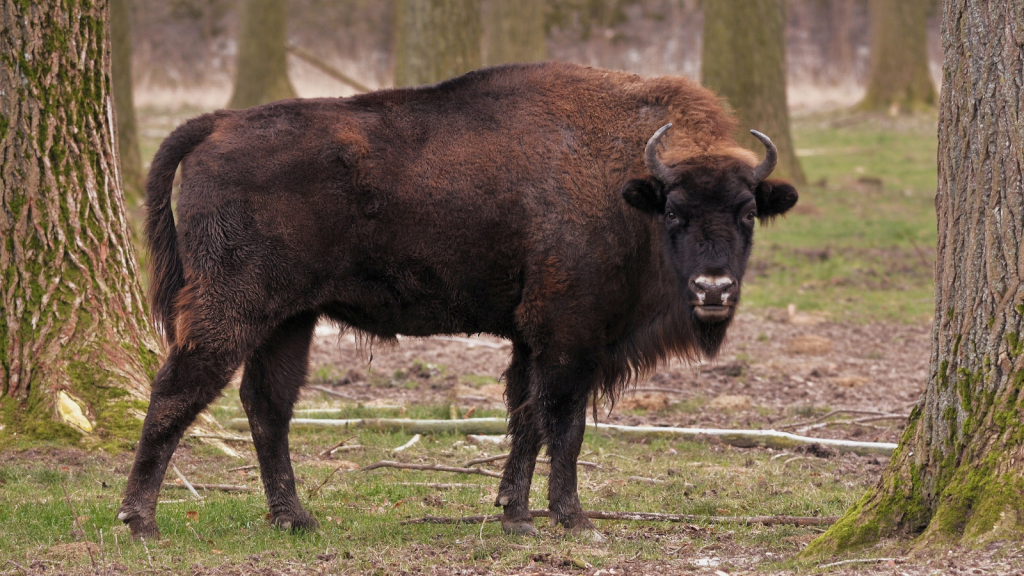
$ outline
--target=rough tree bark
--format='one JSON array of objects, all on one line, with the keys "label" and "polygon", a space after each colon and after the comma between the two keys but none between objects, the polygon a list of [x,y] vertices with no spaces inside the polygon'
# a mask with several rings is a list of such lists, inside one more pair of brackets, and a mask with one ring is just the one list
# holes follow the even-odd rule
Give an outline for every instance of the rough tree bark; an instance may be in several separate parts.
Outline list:
[{"label": "rough tree bark", "polygon": [[145,310],[118,171],[111,91],[107,1],[0,0],[0,239],[0,414],[7,434],[16,432],[33,437],[76,441],[83,436],[95,444],[116,444],[139,435],[150,380],[157,367],[159,346]]},{"label": "rough tree bark", "polygon": [[116,125],[116,132],[118,136],[118,153],[124,194],[129,207],[140,207],[144,196],[143,192],[144,174],[139,145],[137,120],[133,97],[131,14],[131,0],[110,0],[111,38],[111,73]]},{"label": "rough tree bark", "polygon": [[285,0],[244,0],[240,5],[240,34],[239,38],[236,76],[233,91],[228,107],[237,109],[246,108],[278,100],[296,97],[296,93],[288,77],[286,43],[287,5]]},{"label": "rough tree bark", "polygon": [[547,56],[545,21],[545,12],[547,0],[489,0],[483,5],[485,29],[484,59],[487,66],[514,62],[533,62],[546,60]]},{"label": "rough tree bark", "polygon": [[480,0],[396,0],[394,9],[395,53],[395,85],[400,87],[437,82],[481,67],[481,51],[482,20]]},{"label": "rough tree bark", "polygon": [[724,97],[736,112],[740,121],[737,140],[754,150],[763,149],[762,145],[748,133],[751,128],[769,135],[779,150],[779,163],[773,175],[800,184],[806,181],[795,153],[791,135],[786,92],[785,49],[785,0],[705,0],[704,5],[704,30],[702,56],[702,83]]},{"label": "rough tree bark", "polygon": [[919,536],[918,545],[961,543],[978,546],[994,540],[1019,539],[1024,531],[1024,347],[1024,248],[1024,164],[1024,1],[951,0],[945,3],[943,18],[944,85],[940,104],[937,207],[938,223],[938,259],[935,266],[936,300],[930,371],[924,397],[913,413],[890,465],[879,482],[844,518],[808,548],[806,554],[814,556],[868,544],[887,536]]},{"label": "rough tree bark", "polygon": [[869,13],[871,30],[869,66],[866,95],[858,107],[871,110],[887,110],[891,113],[909,112],[919,108],[934,106],[938,97],[929,71],[927,49],[927,13],[932,0],[869,0]]}]

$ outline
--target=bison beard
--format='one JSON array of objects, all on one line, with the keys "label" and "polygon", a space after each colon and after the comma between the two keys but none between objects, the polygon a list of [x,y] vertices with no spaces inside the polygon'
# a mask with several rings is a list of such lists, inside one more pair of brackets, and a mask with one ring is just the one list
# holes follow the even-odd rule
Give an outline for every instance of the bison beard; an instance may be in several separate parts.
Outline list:
[{"label": "bison beard", "polygon": [[[495,503],[504,507],[502,527],[511,533],[534,533],[527,500],[536,455],[545,444],[552,459],[548,498],[552,521],[576,531],[592,529],[577,496],[576,463],[584,433],[587,402],[597,394],[609,397],[671,355],[691,359],[715,356],[736,307],[757,219],[770,219],[795,205],[797,192],[785,182],[765,180],[774,165],[774,147],[763,137],[768,153],[764,163],[732,141],[735,125],[714,94],[683,78],[652,78],[567,64],[550,63],[487,68],[433,86],[376,92],[345,99],[289,100],[241,111],[221,111],[188,121],[162,142],[147,182],[147,230],[152,256],[152,309],[168,340],[170,354],[153,382],[151,400],[119,515],[136,536],[156,536],[155,510],[159,488],[170,458],[186,427],[220,392],[240,363],[246,365],[239,395],[249,419],[273,524],[294,530],[317,526],[297,498],[286,438],[293,405],[306,375],[309,346],[317,320],[324,317],[376,337],[484,332],[511,339],[514,351],[505,376],[512,448]],[[180,162],[182,181],[176,226],[170,203],[171,185]]]}]

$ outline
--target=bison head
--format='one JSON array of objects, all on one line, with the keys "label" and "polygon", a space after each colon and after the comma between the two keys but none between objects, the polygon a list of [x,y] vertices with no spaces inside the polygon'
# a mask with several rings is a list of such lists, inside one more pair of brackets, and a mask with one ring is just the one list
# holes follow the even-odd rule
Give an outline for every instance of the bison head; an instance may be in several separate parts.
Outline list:
[{"label": "bison head", "polygon": [[[768,137],[756,131],[750,131],[765,145],[767,152],[764,161],[753,167],[739,157],[728,155],[702,155],[671,165],[664,164],[658,157],[659,141],[672,124],[667,124],[658,130],[648,141],[645,151],[645,163],[649,172],[649,178],[629,180],[621,193],[629,204],[656,217],[663,226],[662,240],[664,257],[670,262],[695,323],[706,331],[724,334],[724,328],[732,318],[740,297],[741,284],[752,246],[755,219],[763,222],[784,213],[795,205],[799,194],[793,186],[783,181],[767,179],[777,163],[777,149]],[[710,353],[720,345],[721,338],[712,338],[704,348]]]}]

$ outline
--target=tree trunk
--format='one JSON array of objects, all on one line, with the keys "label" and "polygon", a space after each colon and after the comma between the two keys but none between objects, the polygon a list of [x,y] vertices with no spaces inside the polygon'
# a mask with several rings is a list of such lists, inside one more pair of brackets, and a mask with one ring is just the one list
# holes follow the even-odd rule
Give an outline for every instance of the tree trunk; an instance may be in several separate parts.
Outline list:
[{"label": "tree trunk", "polygon": [[792,142],[786,92],[785,49],[785,0],[706,0],[704,4],[704,28],[702,62],[702,84],[720,93],[734,109],[740,122],[738,141],[753,150],[763,150],[763,145],[748,133],[751,128],[769,135],[778,148],[779,160],[774,176],[787,179],[799,184],[806,180],[795,154]]},{"label": "tree trunk", "polygon": [[112,94],[114,103],[122,184],[126,201],[129,207],[140,207],[144,198],[143,189],[144,175],[139,146],[137,122],[133,98],[131,15],[130,0],[110,0],[111,34],[111,62]]},{"label": "tree trunk", "polygon": [[879,482],[846,516],[807,550],[812,556],[869,544],[883,537],[921,535],[920,545],[957,543],[978,546],[994,540],[1019,539],[1024,529],[1024,470],[1021,453],[1024,448],[1024,339],[1024,252],[1020,243],[1024,233],[1024,140],[1022,136],[1024,89],[1024,1],[959,0],[945,3],[943,18],[944,84],[940,106],[937,209],[938,221],[938,259],[936,263],[936,304],[930,372],[924,397],[914,412],[890,465]]},{"label": "tree trunk", "polygon": [[515,62],[533,62],[542,61],[547,58],[545,19],[546,0],[490,0],[484,4],[485,39],[484,58],[486,65],[494,65]]},{"label": "tree trunk", "polygon": [[83,436],[93,445],[117,445],[138,436],[148,396],[148,383],[157,368],[159,346],[145,310],[116,161],[106,1],[0,0],[0,142],[0,275],[0,415],[7,435],[15,432],[28,437],[76,441]]},{"label": "tree trunk", "polygon": [[480,0],[395,0],[395,85],[401,87],[437,82],[481,67],[481,38],[482,24]]},{"label": "tree trunk", "polygon": [[286,35],[287,11],[286,0],[243,0],[240,10],[240,32],[236,76],[233,92],[228,107],[238,109],[251,107],[278,100],[296,97],[296,93],[288,77],[287,70]]},{"label": "tree trunk", "polygon": [[918,108],[935,106],[937,97],[928,66],[927,43],[927,12],[931,0],[870,0],[869,9],[871,31],[869,67],[866,94],[859,107],[871,110],[887,110],[891,113],[908,112]]}]

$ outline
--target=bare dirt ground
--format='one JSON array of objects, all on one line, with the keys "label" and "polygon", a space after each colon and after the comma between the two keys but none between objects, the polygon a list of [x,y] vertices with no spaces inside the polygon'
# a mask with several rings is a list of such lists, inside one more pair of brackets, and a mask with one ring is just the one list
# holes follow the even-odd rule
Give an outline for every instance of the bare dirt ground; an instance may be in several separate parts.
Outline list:
[{"label": "bare dirt ground", "polygon": [[[697,427],[770,428],[811,420],[832,410],[853,410],[906,415],[924,388],[930,351],[930,327],[926,325],[884,324],[844,325],[798,311],[772,310],[737,315],[719,359],[693,366],[673,361],[623,396],[611,413],[599,411],[599,420],[615,423]],[[487,336],[418,338],[402,338],[396,344],[359,342],[354,335],[322,324],[312,352],[310,377],[362,403],[392,405],[457,403],[462,409],[503,407],[501,374],[508,362],[511,346],[505,341]],[[810,436],[896,442],[904,421],[898,418],[853,424],[828,425],[800,432]],[[836,416],[837,420],[851,420],[865,415]],[[312,401],[320,392],[309,390],[306,397]]]}]

